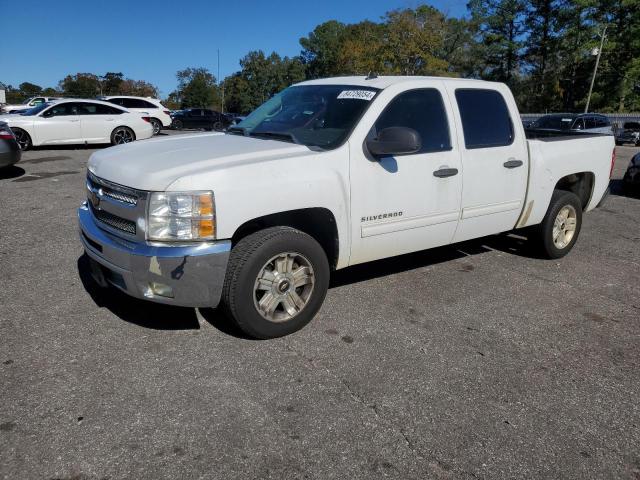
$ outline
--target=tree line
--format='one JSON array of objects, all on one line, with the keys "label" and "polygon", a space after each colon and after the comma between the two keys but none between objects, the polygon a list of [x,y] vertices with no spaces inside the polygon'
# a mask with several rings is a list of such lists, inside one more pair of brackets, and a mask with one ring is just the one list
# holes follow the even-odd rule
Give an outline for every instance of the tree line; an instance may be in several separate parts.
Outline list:
[{"label": "tree line", "polygon": [[68,75],[58,83],[57,88],[48,87],[44,88],[36,84],[28,82],[23,82],[16,88],[10,85],[0,84],[6,91],[7,103],[19,103],[30,97],[41,95],[49,97],[64,96],[82,98],[91,98],[103,95],[126,95],[158,97],[158,89],[149,82],[127,78],[120,72],[108,72],[103,75],[98,75],[91,73],[77,73],[73,75]]},{"label": "tree line", "polygon": [[[365,21],[347,24],[333,20],[322,23],[300,41],[301,53],[293,57],[282,57],[275,52],[267,54],[260,50],[250,52],[240,60],[240,70],[219,82],[207,68],[187,68],[176,73],[178,86],[164,101],[169,108],[210,107],[246,114],[290,84],[308,79],[342,75],[428,75],[486,79],[508,83],[515,95],[520,108],[523,112],[579,111],[584,109],[595,62],[594,49],[598,48],[606,27],[604,46],[590,104],[590,110],[606,112],[640,111],[640,0],[469,0],[465,18],[453,18],[429,5],[389,11],[379,22]],[[125,79],[122,73],[109,72],[102,76],[84,73],[69,75],[59,82],[58,89],[41,89],[36,85],[24,83],[17,89],[9,89],[8,95],[55,94],[86,96],[117,94],[157,96],[157,89],[148,82]]]}]

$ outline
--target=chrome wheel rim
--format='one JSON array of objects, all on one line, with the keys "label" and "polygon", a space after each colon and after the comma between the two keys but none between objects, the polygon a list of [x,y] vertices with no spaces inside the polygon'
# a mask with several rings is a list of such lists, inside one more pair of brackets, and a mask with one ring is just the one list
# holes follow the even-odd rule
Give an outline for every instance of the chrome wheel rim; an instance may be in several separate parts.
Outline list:
[{"label": "chrome wheel rim", "polygon": [[564,249],[570,244],[575,234],[577,222],[577,214],[575,208],[570,205],[565,205],[558,213],[554,222],[552,236],[553,234],[553,242],[555,247],[559,249]]},{"label": "chrome wheel rim", "polygon": [[114,143],[117,144],[124,144],[129,143],[133,141],[133,135],[128,129],[122,128],[121,129],[117,129],[115,133],[114,134]]},{"label": "chrome wheel rim", "polygon": [[285,252],[272,257],[259,271],[254,287],[253,295],[255,308],[265,320],[277,323],[289,321],[299,314],[306,306],[311,298],[315,283],[315,278],[313,268],[309,260],[303,254],[292,252]]},{"label": "chrome wheel rim", "polygon": [[153,120],[152,122],[153,128],[153,135],[157,135],[160,132],[161,128],[160,123],[157,121]]},{"label": "chrome wheel rim", "polygon": [[14,130],[13,132],[17,142],[21,150],[23,150],[27,148],[29,144],[28,134],[25,132],[21,130]]}]

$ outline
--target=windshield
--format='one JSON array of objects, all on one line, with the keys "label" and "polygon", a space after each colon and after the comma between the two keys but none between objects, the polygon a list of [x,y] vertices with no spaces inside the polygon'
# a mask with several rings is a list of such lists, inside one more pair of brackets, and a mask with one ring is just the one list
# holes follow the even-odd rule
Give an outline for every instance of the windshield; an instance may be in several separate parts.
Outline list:
[{"label": "windshield", "polygon": [[530,127],[537,128],[560,130],[569,130],[571,127],[575,117],[569,116],[544,116],[533,123]]},{"label": "windshield", "polygon": [[336,148],[344,141],[361,117],[378,90],[370,87],[335,85],[307,85],[290,87],[277,94],[254,111],[237,125],[229,128],[229,132],[270,139],[274,139],[327,149]]},{"label": "windshield", "polygon": [[22,102],[22,105],[26,105],[30,103],[28,102],[30,102],[36,97],[31,97],[27,99]]},{"label": "windshield", "polygon": [[21,115],[26,116],[31,116],[36,115],[48,107],[51,106],[51,103],[43,103],[36,106],[21,113]]}]

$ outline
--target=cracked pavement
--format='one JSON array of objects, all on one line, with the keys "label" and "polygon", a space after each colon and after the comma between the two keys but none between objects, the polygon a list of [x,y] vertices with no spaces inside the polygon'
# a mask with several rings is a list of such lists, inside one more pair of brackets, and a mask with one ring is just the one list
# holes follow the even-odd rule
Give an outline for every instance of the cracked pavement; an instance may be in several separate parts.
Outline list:
[{"label": "cracked pavement", "polygon": [[[27,151],[17,168],[0,173],[0,473],[1,479],[304,479],[611,478],[640,479],[640,295],[640,200],[621,195],[617,181],[605,207],[586,215],[579,241],[571,254],[558,262],[537,259],[523,236],[500,235],[351,268],[335,274],[326,302],[316,319],[301,332],[278,340],[256,341],[241,338],[220,312],[169,307],[131,299],[116,291],[98,289],[90,279],[77,235],[76,209],[84,197],[84,172],[90,148]],[[635,148],[619,147],[614,178],[620,179]]]}]

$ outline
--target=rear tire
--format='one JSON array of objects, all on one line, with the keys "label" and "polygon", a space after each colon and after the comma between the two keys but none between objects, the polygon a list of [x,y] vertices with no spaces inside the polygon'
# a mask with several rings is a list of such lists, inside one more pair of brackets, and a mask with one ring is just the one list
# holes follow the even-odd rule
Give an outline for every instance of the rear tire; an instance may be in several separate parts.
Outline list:
[{"label": "rear tire", "polygon": [[128,127],[123,126],[119,126],[114,129],[111,135],[111,145],[119,145],[133,142],[136,139],[133,130]]},{"label": "rear tire", "polygon": [[554,190],[547,212],[541,224],[537,226],[536,235],[540,250],[543,256],[550,259],[556,259],[565,256],[574,246],[578,238],[581,229],[582,219],[582,206],[578,197],[571,192],[560,190]]},{"label": "rear tire", "polygon": [[273,227],[253,233],[239,241],[232,249],[224,284],[221,303],[228,315],[244,333],[252,337],[261,339],[274,338],[290,334],[302,328],[311,321],[322,305],[328,288],[330,272],[326,254],[318,242],[307,234],[289,227]]},{"label": "rear tire", "polygon": [[152,123],[153,130],[153,134],[154,136],[159,134],[162,128],[162,124],[159,120],[155,118],[151,118],[150,121],[151,125]]},{"label": "rear tire", "polygon": [[32,140],[29,134],[25,130],[18,128],[11,128],[22,151],[26,151],[32,148]]}]

